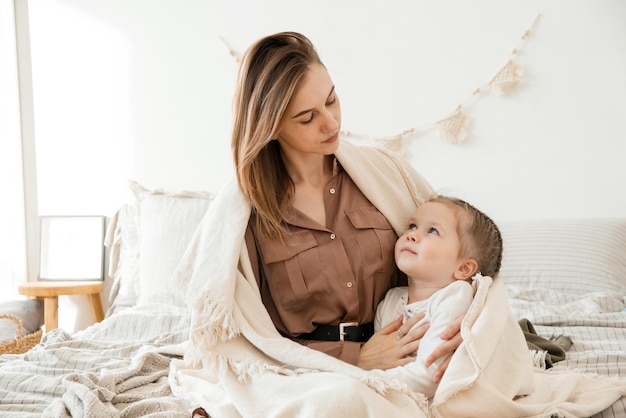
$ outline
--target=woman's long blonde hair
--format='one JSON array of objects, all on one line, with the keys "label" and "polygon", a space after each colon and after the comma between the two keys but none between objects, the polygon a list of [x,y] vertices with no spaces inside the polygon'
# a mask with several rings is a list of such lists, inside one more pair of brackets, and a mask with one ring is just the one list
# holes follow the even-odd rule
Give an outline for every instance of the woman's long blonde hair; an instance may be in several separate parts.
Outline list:
[{"label": "woman's long blonde hair", "polygon": [[231,144],[238,183],[243,195],[251,204],[256,216],[258,230],[264,237],[281,238],[285,230],[283,215],[291,200],[294,192],[294,185],[287,173],[280,151],[278,141],[273,140],[278,130],[281,119],[299,83],[314,62],[322,64],[315,48],[308,38],[296,32],[282,32],[261,39],[251,46],[244,55],[239,71],[236,91],[234,98],[234,122]]}]

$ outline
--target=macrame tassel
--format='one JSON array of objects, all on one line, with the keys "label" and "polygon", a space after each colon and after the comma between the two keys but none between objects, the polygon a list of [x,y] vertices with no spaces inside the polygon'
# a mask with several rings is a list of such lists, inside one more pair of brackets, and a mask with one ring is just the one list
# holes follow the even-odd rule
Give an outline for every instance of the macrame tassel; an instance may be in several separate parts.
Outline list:
[{"label": "macrame tassel", "polygon": [[373,140],[374,144],[386,149],[393,151],[401,155],[404,155],[404,147],[402,141],[404,135],[400,134],[393,136],[389,137],[375,138]]},{"label": "macrame tassel", "polygon": [[453,143],[458,144],[464,140],[468,134],[468,129],[469,120],[462,110],[460,106],[452,114],[441,120],[436,123],[438,130],[438,134],[440,139]]},{"label": "macrame tassel", "polygon": [[226,47],[228,50],[230,55],[234,58],[237,63],[240,63],[241,61],[241,56],[233,49],[230,46],[225,40],[224,38],[220,36],[219,38]]},{"label": "macrame tassel", "polygon": [[489,82],[489,84],[495,93],[499,95],[504,95],[517,86],[523,73],[522,68],[516,64],[513,60],[509,60]]}]

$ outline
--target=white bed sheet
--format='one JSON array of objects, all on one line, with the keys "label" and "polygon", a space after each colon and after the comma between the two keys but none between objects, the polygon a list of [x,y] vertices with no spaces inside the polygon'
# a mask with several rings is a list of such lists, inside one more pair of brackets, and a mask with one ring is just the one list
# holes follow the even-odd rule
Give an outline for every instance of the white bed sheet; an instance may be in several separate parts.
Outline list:
[{"label": "white bed sheet", "polygon": [[[574,343],[566,353],[566,359],[555,364],[554,369],[569,368],[608,377],[626,378],[626,327],[625,296],[600,292],[580,295],[549,289],[532,289],[509,285],[507,286],[511,307],[517,319],[526,318],[533,324],[537,333],[546,339],[554,335],[568,335]],[[594,418],[626,418],[626,399],[622,398],[606,410],[594,416]]]},{"label": "white bed sheet", "polygon": [[168,384],[169,364],[171,358],[181,356],[188,336],[189,320],[186,309],[159,304],[132,308],[115,314],[104,321],[72,335],[60,329],[52,331],[44,336],[43,342],[24,355],[0,355],[0,417],[80,416],[107,417],[121,416],[189,417],[189,407],[184,401],[172,395]]}]

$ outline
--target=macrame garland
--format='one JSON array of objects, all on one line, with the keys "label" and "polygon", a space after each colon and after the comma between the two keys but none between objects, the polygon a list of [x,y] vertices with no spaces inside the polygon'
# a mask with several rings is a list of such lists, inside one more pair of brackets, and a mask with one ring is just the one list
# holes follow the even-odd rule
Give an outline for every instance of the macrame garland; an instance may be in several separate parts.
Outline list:
[{"label": "macrame garland", "polygon": [[468,130],[469,120],[467,116],[463,112],[461,107],[459,106],[452,114],[436,122],[439,138],[455,144],[461,143],[467,136],[469,132]]},{"label": "macrame garland", "polygon": [[373,138],[374,145],[378,145],[400,154],[404,154],[404,148],[402,142],[403,137],[399,134],[392,137],[377,138]]},{"label": "macrame garland", "polygon": [[494,92],[499,95],[504,95],[517,86],[523,74],[521,66],[517,65],[513,60],[509,60],[502,69],[501,68],[495,76],[488,82]]},{"label": "macrame garland", "polygon": [[[411,128],[399,134],[389,137],[381,137],[373,138],[372,140],[374,144],[385,148],[395,152],[399,154],[404,155],[404,147],[402,141],[404,137],[415,132],[415,128]],[[342,135],[351,136],[349,132],[342,131]]]},{"label": "macrame garland", "polygon": [[[375,145],[386,148],[400,154],[404,154],[403,140],[409,136],[414,136],[419,132],[424,132],[436,127],[439,139],[454,144],[461,144],[469,134],[469,119],[464,110],[469,100],[474,99],[484,91],[478,86],[470,96],[457,106],[456,110],[445,117],[433,123],[429,123],[407,129],[400,133],[382,137],[370,137],[346,131],[340,131],[343,136],[369,138]],[[486,84],[493,93],[500,96],[508,94],[520,84],[524,69],[514,60],[522,45],[518,48],[514,48],[510,57],[507,61]],[[538,13],[521,37],[521,43],[525,41],[538,21],[540,14]],[[226,42],[221,36],[220,38],[236,61],[240,63],[241,57]]]},{"label": "macrame garland", "polygon": [[[434,123],[421,125],[421,126],[408,129],[399,134],[389,136],[372,138],[373,143],[391,150],[404,154],[403,139],[419,131],[425,131],[436,126],[437,134],[439,139],[453,144],[459,144],[463,142],[469,134],[469,129],[470,121],[463,109],[468,106],[468,101],[475,98],[484,91],[478,86],[467,99],[450,114]],[[523,70],[521,66],[515,62],[516,55],[523,45],[518,46],[520,47],[512,49],[512,55],[507,61],[488,82],[487,84],[494,93],[498,95],[506,95],[519,85],[523,74]],[[534,18],[527,30],[526,29],[521,37],[522,44],[529,35],[539,19],[540,14],[537,14]],[[348,136],[359,136],[363,137],[363,135],[356,135],[346,132]]]}]

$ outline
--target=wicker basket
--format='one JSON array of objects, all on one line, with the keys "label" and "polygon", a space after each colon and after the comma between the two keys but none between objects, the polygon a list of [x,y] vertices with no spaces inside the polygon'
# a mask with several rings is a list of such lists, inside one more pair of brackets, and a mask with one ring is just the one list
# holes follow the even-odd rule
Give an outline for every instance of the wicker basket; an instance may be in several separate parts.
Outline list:
[{"label": "wicker basket", "polygon": [[17,317],[11,314],[0,314],[0,319],[12,319],[16,324],[16,337],[12,340],[0,342],[0,354],[20,354],[25,352],[36,345],[41,341],[42,334],[43,332],[41,328],[33,333],[22,336],[23,328],[22,321]]}]

